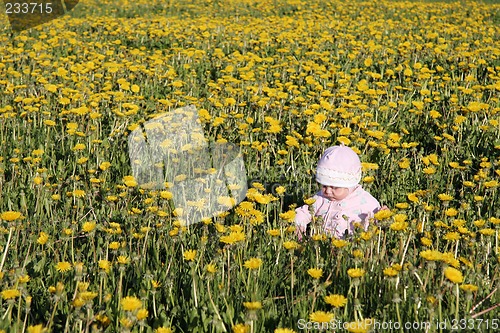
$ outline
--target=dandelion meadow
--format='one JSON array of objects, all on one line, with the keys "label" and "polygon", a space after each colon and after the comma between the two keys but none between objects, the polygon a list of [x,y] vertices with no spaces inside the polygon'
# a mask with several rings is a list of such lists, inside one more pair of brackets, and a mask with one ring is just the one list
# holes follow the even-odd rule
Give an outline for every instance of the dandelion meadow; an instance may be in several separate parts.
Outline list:
[{"label": "dandelion meadow", "polygon": [[[494,332],[500,325],[499,261],[500,193],[500,5],[493,2],[407,1],[231,0],[209,1],[82,1],[66,16],[21,32],[12,32],[3,13],[0,38],[0,326],[1,332],[290,332],[327,330],[340,332],[397,331],[446,332],[458,327],[470,332]],[[194,104],[208,140],[239,145],[244,157],[249,187],[244,201],[226,212],[189,226],[182,218],[183,210],[173,206],[169,179],[161,190],[144,188],[133,177],[127,149],[127,135],[154,116]],[[299,241],[294,231],[294,205],[301,205],[319,189],[314,179],[315,163],[325,148],[342,142],[359,153],[364,169],[362,185],[391,210],[379,212],[368,230],[358,229],[350,240],[333,239],[320,233]],[[401,325],[381,328],[374,325],[391,322]]]}]

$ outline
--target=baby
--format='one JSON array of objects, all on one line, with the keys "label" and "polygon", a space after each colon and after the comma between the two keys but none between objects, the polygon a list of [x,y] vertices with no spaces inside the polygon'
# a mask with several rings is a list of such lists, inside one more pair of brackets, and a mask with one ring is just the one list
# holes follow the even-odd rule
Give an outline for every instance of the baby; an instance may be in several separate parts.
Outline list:
[{"label": "baby", "polygon": [[[349,147],[343,145],[327,148],[318,163],[316,173],[316,180],[323,188],[313,197],[315,201],[312,208],[315,216],[321,216],[323,220],[323,231],[338,238],[343,238],[348,234],[352,234],[354,230],[354,223],[359,223],[366,229],[369,223],[369,219],[381,208],[379,202],[359,185],[361,178],[361,163],[357,154]],[[301,239],[312,219],[308,204],[296,209],[295,221],[299,238]]]}]

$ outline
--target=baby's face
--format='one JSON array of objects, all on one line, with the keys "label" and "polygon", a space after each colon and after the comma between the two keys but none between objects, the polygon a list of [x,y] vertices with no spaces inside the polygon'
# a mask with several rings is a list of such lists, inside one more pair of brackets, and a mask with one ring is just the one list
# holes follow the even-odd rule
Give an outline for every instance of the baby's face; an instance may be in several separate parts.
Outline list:
[{"label": "baby's face", "polygon": [[349,193],[349,189],[344,187],[340,187],[328,186],[322,185],[322,192],[325,197],[330,200],[334,200],[338,201],[342,200],[347,197]]}]

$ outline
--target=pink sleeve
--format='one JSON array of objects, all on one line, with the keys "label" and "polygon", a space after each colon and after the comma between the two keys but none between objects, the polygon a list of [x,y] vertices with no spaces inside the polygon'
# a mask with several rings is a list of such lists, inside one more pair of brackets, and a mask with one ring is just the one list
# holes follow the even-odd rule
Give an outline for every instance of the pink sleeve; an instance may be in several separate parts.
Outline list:
[{"label": "pink sleeve", "polygon": [[295,212],[296,212],[295,221],[296,226],[300,228],[305,228],[310,222],[312,218],[309,210],[309,206],[307,205],[303,205],[303,206],[296,209]]},{"label": "pink sleeve", "polygon": [[369,222],[374,216],[374,214],[380,210],[380,205],[378,201],[372,195],[367,192],[365,192],[364,199],[364,204],[361,205],[361,211],[366,212],[367,214],[364,225],[366,230],[368,228]]},{"label": "pink sleeve", "polygon": [[[310,211],[308,205],[303,205],[295,210],[296,214],[295,219],[295,223],[300,232],[301,233],[305,232],[308,224],[310,223],[312,219]],[[316,195],[312,197],[317,200],[314,202],[313,207],[314,214],[316,214],[318,210],[318,206],[319,208],[324,199],[320,196]]]}]

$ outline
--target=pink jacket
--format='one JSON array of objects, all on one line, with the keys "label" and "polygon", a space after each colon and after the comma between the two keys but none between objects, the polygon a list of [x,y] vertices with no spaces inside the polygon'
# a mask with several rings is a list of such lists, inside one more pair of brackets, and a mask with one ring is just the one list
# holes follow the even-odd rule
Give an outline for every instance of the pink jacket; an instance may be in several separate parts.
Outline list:
[{"label": "pink jacket", "polygon": [[[313,205],[313,209],[315,216],[322,216],[324,221],[323,226],[323,230],[327,233],[339,238],[343,238],[346,230],[350,235],[354,230],[354,223],[359,222],[367,229],[369,223],[369,219],[381,208],[379,202],[359,185],[344,199],[339,201],[331,201],[323,196],[321,190],[312,198],[317,199]],[[307,226],[312,220],[308,204],[296,209],[295,223],[300,233],[305,233]]]}]

